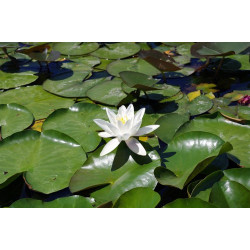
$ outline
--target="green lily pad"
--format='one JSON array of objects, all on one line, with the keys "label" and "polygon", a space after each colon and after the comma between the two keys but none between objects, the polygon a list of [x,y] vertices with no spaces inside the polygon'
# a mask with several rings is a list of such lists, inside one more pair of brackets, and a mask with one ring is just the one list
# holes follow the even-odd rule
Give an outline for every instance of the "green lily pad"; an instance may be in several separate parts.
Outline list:
[{"label": "green lily pad", "polygon": [[176,187],[182,189],[186,185],[199,173],[203,170],[219,155],[228,151],[232,149],[232,147],[229,143],[225,143],[221,138],[211,133],[194,131],[195,132],[188,132],[175,137],[168,145],[168,147],[164,153],[165,157],[168,157],[165,159],[166,168],[162,167],[156,168],[155,175],[158,181],[163,185],[168,185]]},{"label": "green lily pad", "polygon": [[57,110],[48,117],[44,123],[42,127],[43,131],[50,130],[50,129],[59,131],[68,135],[80,144],[86,152],[92,151],[98,146],[101,141],[101,137],[99,137],[96,131],[100,129],[93,121],[93,119],[107,119],[106,111],[97,105],[88,103],[78,103],[67,109],[61,109]]},{"label": "green lily pad", "polygon": [[250,190],[249,190],[242,185],[237,182],[228,180],[224,181],[220,181],[217,183],[215,183],[211,191],[209,201],[218,207],[227,208],[250,208]]},{"label": "green lily pad", "polygon": [[97,71],[102,71],[107,70],[107,66],[115,60],[104,59],[100,59],[100,64],[96,66],[95,65],[94,71],[95,71],[99,72]]},{"label": "green lily pad", "polygon": [[91,67],[95,67],[93,66],[100,64],[100,62],[101,62],[99,58],[94,56],[83,56],[85,57],[73,58],[72,60],[77,63],[80,64],[85,64]]},{"label": "green lily pad", "polygon": [[225,98],[231,99],[230,100],[231,102],[240,100],[240,99],[246,95],[250,95],[250,90],[235,90],[232,92],[228,93],[223,96]]},{"label": "green lily pad", "polygon": [[158,89],[153,86],[158,82],[159,82],[159,79],[153,79],[152,77],[145,74],[131,71],[124,71],[119,74],[123,82],[129,86],[131,88],[135,88],[146,91],[149,90],[153,90]]},{"label": "green lily pad", "polygon": [[104,47],[100,48],[94,52],[93,51],[92,55],[100,58],[109,59],[118,59],[128,57],[133,55],[139,52],[140,50],[140,46],[134,43],[124,42],[120,42],[122,43],[106,44]]},{"label": "green lily pad", "polygon": [[45,90],[57,95],[65,97],[86,97],[86,92],[91,88],[96,85],[105,80],[105,78],[98,78],[90,80],[85,80],[84,82],[85,77],[87,77],[89,73],[88,71],[85,71],[81,72],[74,72],[73,76],[67,77],[68,73],[62,74],[57,75],[51,78],[44,81],[43,86]]},{"label": "green lily pad", "polygon": [[250,190],[250,184],[249,180],[250,176],[250,169],[244,168],[246,169],[242,169],[232,168],[234,169],[230,169],[223,171],[217,171],[212,173],[207,176],[196,185],[193,190],[191,194],[192,197],[196,197],[206,201],[209,201],[209,199],[213,185],[221,180],[224,181],[231,180],[229,181],[234,181],[242,185],[249,190]]},{"label": "green lily pad", "polygon": [[176,199],[176,200],[165,205],[163,208],[215,208],[217,207],[210,203],[209,203],[198,198],[188,198],[184,199]]},{"label": "green lily pad", "polygon": [[250,70],[250,68],[249,55],[231,55],[233,56],[229,56],[227,57],[233,60],[235,60],[240,63],[239,69],[242,70]]},{"label": "green lily pad", "polygon": [[74,195],[74,196],[59,198],[55,200],[48,202],[44,202],[40,200],[30,199],[32,198],[26,198],[18,200],[15,202],[11,204],[10,208],[92,208],[91,202],[86,198],[78,195]]},{"label": "green lily pad", "polygon": [[230,119],[237,121],[246,120],[250,120],[250,108],[249,106],[245,106],[237,105],[237,106],[219,107],[218,110],[222,115]]},{"label": "green lily pad", "polygon": [[131,190],[121,195],[119,199],[115,202],[114,207],[117,208],[155,208],[160,201],[161,198],[159,194],[151,189],[152,188],[139,187]]},{"label": "green lily pad", "polygon": [[92,70],[92,67],[89,65],[84,63],[72,62],[66,62],[62,64],[62,69],[69,69],[75,73],[78,72],[83,73],[85,72],[83,71],[88,72],[88,74],[90,74]]},{"label": "green lily pad", "polygon": [[152,100],[158,101],[162,102],[160,101],[166,100],[166,97],[170,98],[177,95],[180,91],[180,89],[178,86],[174,86],[166,84],[156,84],[151,87],[156,88],[156,90],[147,91],[146,94],[148,95],[141,93],[140,97],[143,98],[148,98]]},{"label": "green lily pad", "polygon": [[98,43],[92,42],[81,42],[83,43],[75,42],[59,42],[61,43],[56,43],[53,45],[53,49],[60,52],[62,54],[70,56],[74,56],[88,54],[98,49],[99,46]]},{"label": "green lily pad", "polygon": [[193,44],[194,43],[183,43],[185,44],[178,45],[176,48],[177,53],[184,56],[190,57],[192,56],[191,53],[191,48]]},{"label": "green lily pad", "polygon": [[12,73],[7,73],[0,70],[0,89],[8,89],[17,87],[29,84],[35,81],[38,77],[39,76],[34,75],[34,72],[30,72]]},{"label": "green lily pad", "polygon": [[179,115],[181,114],[173,113],[169,113],[171,114],[167,114],[159,118],[159,119],[154,123],[159,125],[161,126],[155,131],[155,133],[163,142],[168,143],[171,141],[174,136],[176,132],[183,124],[189,120],[189,115],[187,114]]},{"label": "green lily pad", "polygon": [[42,86],[33,86],[29,87],[23,87],[7,91],[0,94],[0,104],[16,103],[24,106],[32,112],[36,120],[40,119],[45,118],[55,110],[61,108],[67,108],[73,105],[74,101],[70,99],[62,98],[47,92],[47,91],[43,90]]},{"label": "green lily pad", "polygon": [[[76,192],[93,187],[102,186],[106,183],[106,186],[98,190],[91,193],[91,196],[100,204],[111,201],[115,201],[124,193],[134,188],[141,187],[147,187],[154,189],[157,183],[153,172],[156,167],[160,165],[160,158],[156,151],[150,151],[147,156],[139,156],[130,152],[125,143],[119,145],[118,149],[105,156],[100,157],[100,154],[102,147],[92,153],[82,168],[75,173],[71,180],[70,187],[71,192]],[[119,165],[119,168],[116,166]]]},{"label": "green lily pad", "polygon": [[202,117],[198,117],[191,121],[185,124],[176,134],[181,134],[190,131],[203,131],[211,133],[221,137],[222,139],[231,143],[234,149],[229,153],[237,158],[237,163],[250,169],[249,157],[250,153],[250,143],[249,145],[250,137],[250,125],[244,125],[228,120],[218,113],[215,114]]},{"label": "green lily pad", "polygon": [[31,189],[48,194],[62,189],[68,187],[70,179],[78,168],[85,162],[86,158],[85,152],[83,150],[80,145],[68,136],[59,132],[51,130],[40,133],[36,131],[30,130],[16,133],[0,142],[0,152],[1,156],[0,161],[0,183],[2,183],[15,174],[25,172],[24,176],[27,184]]},{"label": "green lily pad", "polygon": [[151,76],[160,74],[161,72],[153,66],[144,60],[139,58],[129,58],[131,59],[117,60],[109,64],[107,68],[108,73],[114,76],[115,76],[119,77],[119,73],[123,71],[130,71],[137,72],[149,75]]},{"label": "green lily pad", "polygon": [[202,42],[194,44],[191,48],[191,52],[193,56],[198,57],[204,57],[223,56],[237,54],[243,51],[249,47],[250,43],[248,42]]},{"label": "green lily pad", "polygon": [[19,132],[23,130],[31,125],[34,119],[33,114],[26,108],[20,105],[12,103],[13,104],[4,104],[0,105],[0,118],[1,134],[2,138],[4,138],[13,134],[17,132]]},{"label": "green lily pad", "polygon": [[181,69],[173,72],[165,72],[164,74],[166,78],[176,78],[185,77],[190,75],[194,73],[195,71],[195,69],[191,67],[185,67]]},{"label": "green lily pad", "polygon": [[115,106],[117,106],[121,104],[123,100],[127,97],[127,95],[122,89],[121,85],[122,81],[119,79],[115,79],[111,80],[108,80],[104,81],[93,87],[88,90],[86,94],[90,99],[99,103]]},{"label": "green lily pad", "polygon": [[199,96],[190,102],[187,97],[188,96],[185,96],[181,99],[177,101],[176,101],[178,105],[178,110],[175,111],[175,112],[180,114],[184,114],[188,113],[193,116],[198,115],[199,115],[208,111],[213,107],[213,101],[204,95],[200,95],[202,96]]}]

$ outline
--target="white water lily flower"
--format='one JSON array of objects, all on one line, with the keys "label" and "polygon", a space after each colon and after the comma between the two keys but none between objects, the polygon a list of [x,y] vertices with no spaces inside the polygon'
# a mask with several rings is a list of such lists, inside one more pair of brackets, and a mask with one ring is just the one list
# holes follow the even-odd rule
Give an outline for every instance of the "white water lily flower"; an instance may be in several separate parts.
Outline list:
[{"label": "white water lily flower", "polygon": [[145,108],[140,109],[135,115],[134,112],[134,108],[131,103],[126,110],[126,106],[121,106],[116,114],[110,109],[106,108],[107,115],[109,119],[110,123],[104,120],[100,119],[94,119],[95,123],[105,131],[101,132],[97,135],[104,138],[115,137],[115,138],[111,140],[106,144],[101,153],[100,156],[104,156],[114,150],[121,142],[121,141],[125,141],[128,147],[136,154],[146,156],[146,151],[142,145],[137,139],[133,138],[133,136],[141,136],[150,133],[155,130],[160,126],[158,125],[151,125],[140,128],[145,111]]}]

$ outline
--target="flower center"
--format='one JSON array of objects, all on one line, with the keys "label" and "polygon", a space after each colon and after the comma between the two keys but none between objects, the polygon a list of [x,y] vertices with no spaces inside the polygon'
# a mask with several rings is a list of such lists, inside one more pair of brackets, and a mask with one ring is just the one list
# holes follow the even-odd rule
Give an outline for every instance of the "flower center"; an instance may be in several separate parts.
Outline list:
[{"label": "flower center", "polygon": [[117,120],[122,122],[124,124],[127,122],[128,118],[126,115],[122,117],[118,117]]}]

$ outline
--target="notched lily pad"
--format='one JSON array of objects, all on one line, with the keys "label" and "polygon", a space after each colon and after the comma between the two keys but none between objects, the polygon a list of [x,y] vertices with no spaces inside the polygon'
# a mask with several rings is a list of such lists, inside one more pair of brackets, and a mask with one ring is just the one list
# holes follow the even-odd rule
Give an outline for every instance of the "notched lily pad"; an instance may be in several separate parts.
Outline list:
[{"label": "notched lily pad", "polygon": [[0,161],[0,183],[4,183],[10,177],[18,173],[23,173],[28,187],[39,192],[48,194],[62,189],[68,187],[70,179],[75,172],[86,161],[86,155],[81,146],[70,137],[57,131],[49,130],[42,133],[31,130],[19,132],[11,136],[0,142],[0,152],[1,156]]},{"label": "notched lily pad", "polygon": [[0,119],[1,133],[1,137],[4,138],[13,134],[17,132],[19,132],[25,129],[31,125],[34,119],[33,115],[28,109],[23,106],[16,104],[13,103],[9,104],[0,104]]}]

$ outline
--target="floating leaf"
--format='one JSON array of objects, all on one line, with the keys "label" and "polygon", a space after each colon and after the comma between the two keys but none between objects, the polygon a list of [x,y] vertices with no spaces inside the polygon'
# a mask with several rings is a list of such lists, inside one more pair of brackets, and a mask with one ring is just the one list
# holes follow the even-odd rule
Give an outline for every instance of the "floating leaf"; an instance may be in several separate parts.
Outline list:
[{"label": "floating leaf", "polygon": [[152,77],[145,74],[131,71],[122,71],[124,72],[120,72],[120,76],[124,83],[125,83],[131,88],[135,88],[140,89],[145,91],[158,89],[157,88],[153,86],[160,80],[154,79]]},{"label": "floating leaf", "polygon": [[31,112],[26,108],[22,106],[17,104],[12,103],[10,104],[4,104],[0,105],[0,118],[1,134],[2,138],[4,138],[13,134],[21,131],[28,127],[32,124],[34,118]]},{"label": "floating leaf", "polygon": [[227,180],[225,181],[221,181],[217,183],[215,183],[211,191],[209,201],[215,205],[219,207],[223,207],[228,208],[226,207],[237,208],[250,208],[250,191],[247,189],[242,185],[234,181]]},{"label": "floating leaf", "polygon": [[176,113],[183,114],[188,113],[193,116],[201,114],[206,112],[210,110],[213,106],[213,102],[207,97],[203,95],[196,97],[195,99],[190,102],[189,102],[187,97],[184,96],[183,98],[177,101],[178,107],[178,111],[177,109]]},{"label": "floating leaf", "polygon": [[153,66],[147,62],[139,58],[133,58],[129,59],[119,60],[113,62],[108,65],[107,70],[109,74],[119,77],[119,73],[123,71],[130,71],[137,72],[149,75],[151,76],[160,74],[161,72]]},{"label": "floating leaf", "polygon": [[33,130],[40,132],[42,131],[42,127],[45,120],[46,119],[39,119],[41,120],[36,120],[32,127],[30,128]]},{"label": "floating leaf", "polygon": [[121,195],[119,199],[115,202],[114,207],[117,208],[155,208],[160,201],[161,197],[158,193],[149,188],[142,187],[138,187],[131,190]]},{"label": "floating leaf", "polygon": [[250,167],[249,159],[250,151],[250,143],[249,145],[250,137],[250,126],[237,123],[224,118],[220,113],[202,117],[198,117],[191,121],[185,124],[177,133],[179,134],[184,133],[188,131],[203,131],[211,133],[221,137],[222,139],[231,143],[233,147],[233,149],[230,153],[238,159],[237,163],[241,165],[241,166]]},{"label": "floating leaf", "polygon": [[177,199],[174,201],[165,205],[163,208],[215,208],[217,207],[210,203],[209,203],[197,198],[188,198],[184,199]]},{"label": "floating leaf", "polygon": [[250,44],[249,42],[201,42],[194,44],[191,48],[191,52],[193,56],[198,57],[204,57],[223,56],[237,54],[248,48]]},{"label": "floating leaf", "polygon": [[111,59],[118,59],[128,57],[133,55],[139,52],[140,50],[140,46],[134,43],[122,42],[123,43],[118,43],[108,44],[92,53],[93,56],[96,56],[100,58]]},{"label": "floating leaf", "polygon": [[26,198],[18,200],[11,205],[10,208],[92,208],[91,202],[87,199],[84,197],[76,195],[73,196],[60,198],[49,202],[44,202],[40,200],[30,199],[32,198]]},{"label": "floating leaf", "polygon": [[35,73],[31,72],[11,73],[4,72],[0,70],[0,89],[8,89],[17,87],[29,84],[35,81],[35,80],[39,77],[33,74]]},{"label": "floating leaf", "polygon": [[114,80],[109,80],[103,81],[95,86],[89,89],[86,94],[90,99],[99,103],[116,106],[119,106],[127,96],[123,91],[121,87],[122,80],[118,79],[112,79]]},{"label": "floating leaf", "polygon": [[176,71],[182,69],[173,63],[175,62],[174,59],[170,56],[166,55],[166,54],[156,50],[148,50],[146,51],[141,51],[139,55],[141,58],[145,60],[152,65],[162,72],[169,71]]},{"label": "floating leaf", "polygon": [[100,129],[93,121],[93,119],[105,119],[107,118],[105,110],[97,105],[88,103],[78,103],[67,109],[60,109],[51,114],[46,120],[42,127],[43,131],[50,130],[50,129],[59,131],[70,136],[81,145],[86,152],[92,151],[98,146],[101,141],[101,138],[96,131]]},{"label": "floating leaf", "polygon": [[226,94],[222,97],[230,99],[231,102],[240,100],[242,98],[246,95],[250,95],[250,90],[236,90],[234,91]]},{"label": "floating leaf", "polygon": [[49,130],[42,133],[31,130],[16,133],[0,142],[0,152],[1,156],[0,161],[0,183],[2,183],[15,174],[25,172],[24,177],[25,175],[26,182],[31,189],[48,194],[59,190],[68,187],[70,179],[75,172],[86,161],[86,156],[80,145],[68,136],[57,131]]},{"label": "floating leaf", "polygon": [[65,108],[69,107],[74,104],[73,100],[60,97],[54,95],[47,92],[47,91],[43,90],[42,86],[33,86],[29,87],[22,87],[18,89],[14,89],[0,94],[0,104],[16,103],[24,106],[32,112],[36,120],[40,119],[45,118],[55,110],[61,108]]},{"label": "floating leaf", "polygon": [[197,97],[201,95],[201,94],[200,90],[196,90],[198,91],[191,92],[187,94],[189,101],[191,101],[195,99]]},{"label": "floating leaf", "polygon": [[67,77],[68,73],[62,74],[57,75],[48,79],[43,83],[43,87],[45,90],[57,95],[65,97],[87,97],[86,92],[92,87],[97,85],[101,82],[105,80],[107,78],[98,78],[90,80],[85,80],[84,82],[84,78],[88,76],[89,72],[88,71],[85,71],[81,72],[74,72],[73,76]]},{"label": "floating leaf", "polygon": [[124,142],[116,150],[107,155],[100,157],[100,154],[102,147],[92,153],[82,168],[75,173],[71,180],[70,189],[73,192],[77,192],[88,188],[106,185],[105,187],[91,193],[91,196],[100,204],[110,201],[115,201],[124,193],[134,188],[141,187],[147,187],[154,189],[157,183],[153,173],[155,167],[160,166],[160,159],[156,151],[152,151],[148,152],[148,156],[139,156],[130,152]]},{"label": "floating leaf", "polygon": [[71,56],[81,55],[88,54],[98,49],[99,46],[98,43],[92,42],[81,42],[83,43],[75,42],[59,42],[61,43],[56,43],[53,45],[53,49],[58,51],[62,54],[66,55]]},{"label": "floating leaf", "polygon": [[167,114],[159,118],[159,119],[154,123],[160,125],[160,127],[155,131],[155,135],[157,135],[163,142],[168,143],[171,141],[174,136],[176,132],[183,124],[189,120],[189,115],[187,114],[182,115],[175,113],[169,113],[171,114]]},{"label": "floating leaf", "polygon": [[211,133],[194,131],[195,132],[188,132],[175,137],[168,145],[168,147],[164,154],[166,158],[166,168],[160,167],[155,170],[155,175],[158,181],[163,185],[168,185],[176,187],[182,189],[186,185],[199,173],[203,170],[219,155],[228,151],[232,149],[232,147],[229,143],[225,143],[221,138]]}]

